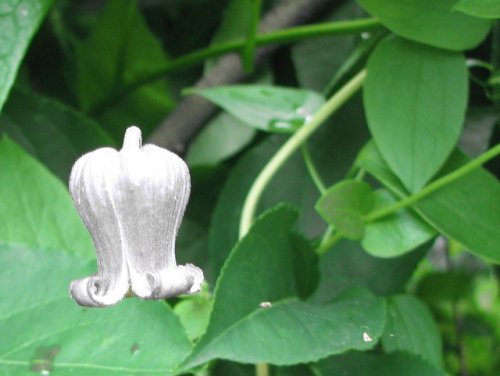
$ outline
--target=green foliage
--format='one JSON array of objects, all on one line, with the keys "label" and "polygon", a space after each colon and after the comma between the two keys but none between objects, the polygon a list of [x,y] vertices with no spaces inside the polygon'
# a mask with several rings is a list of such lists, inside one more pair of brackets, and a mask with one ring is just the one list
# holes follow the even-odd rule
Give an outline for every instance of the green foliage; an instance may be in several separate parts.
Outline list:
[{"label": "green foliage", "polygon": [[92,245],[88,234],[83,227],[81,221],[76,212],[66,189],[61,182],[49,173],[45,167],[29,156],[18,146],[4,136],[0,142],[0,196],[6,198],[0,201],[0,214],[2,222],[0,229],[0,243],[5,244],[20,244],[31,247],[40,247],[46,249],[65,249],[69,252],[92,257]]},{"label": "green foliage", "polygon": [[[314,2],[296,1],[287,9],[283,0],[110,1],[38,0],[5,0],[0,2],[0,283],[0,373],[8,375],[42,374],[275,376],[340,375],[424,375],[469,374],[489,376],[500,375],[500,281],[500,191],[498,157],[499,6],[497,0],[361,0],[325,1],[319,15]],[[165,132],[173,139],[169,146],[183,151],[191,170],[192,195],[177,239],[176,261],[201,265],[207,282],[199,293],[157,302],[129,298],[108,309],[79,308],[68,296],[68,283],[97,270],[92,241],[78,216],[65,186],[75,159],[99,147],[115,147],[130,124],[141,126],[146,143],[151,134],[159,144]],[[189,103],[213,103],[213,117]],[[171,114],[179,122],[167,130],[162,123]],[[214,69],[226,53],[234,53],[223,68]],[[314,24],[291,26],[315,13]],[[177,105],[185,94],[202,96]]]},{"label": "green foliage", "polygon": [[465,113],[467,98],[467,73],[464,59],[461,54],[428,47],[396,37],[389,37],[380,43],[372,54],[367,66],[368,76],[364,92],[364,99],[368,122],[373,138],[385,160],[411,193],[420,190],[440,168],[452,150],[457,141],[461,131]]},{"label": "green foliage", "polygon": [[363,215],[370,211],[374,204],[374,196],[370,186],[365,183],[352,180],[345,180],[329,188],[322,196],[316,205],[316,209],[324,219],[337,229],[337,231],[345,237],[351,239],[360,239],[364,234],[364,226]]},{"label": "green foliage", "polygon": [[3,111],[0,115],[0,132],[5,134],[41,161],[54,173],[64,181],[68,179],[72,165],[79,156],[104,144],[113,145],[113,141],[98,124],[80,113],[57,101],[20,89],[15,88],[11,93]]},{"label": "green foliage", "polygon": [[484,18],[496,18],[500,17],[500,2],[497,0],[459,0],[452,9],[460,11],[473,16]]},{"label": "green foliage", "polygon": [[98,113],[100,120],[120,139],[127,124],[138,122],[147,129],[160,120],[163,113],[171,109],[173,103],[167,93],[167,83],[161,80],[139,88],[125,97],[115,106],[103,107],[103,103],[110,100],[126,87],[143,78],[165,68],[167,61],[166,54],[149,30],[135,2],[131,0],[112,0],[107,2],[99,18],[95,27],[87,38],[76,46],[78,85],[78,96],[80,108],[85,112]]},{"label": "green foliage", "polygon": [[189,91],[203,96],[222,107],[226,111],[245,123],[258,129],[278,133],[292,133],[305,123],[321,106],[325,102],[321,96],[311,91],[263,86],[241,86],[235,85],[228,87],[221,87]]},{"label": "green foliage", "polygon": [[[125,372],[140,372],[147,375],[161,371],[167,374],[190,352],[190,344],[178,319],[166,304],[158,302],[142,304],[137,301],[129,301],[124,304],[105,311],[96,310],[92,311],[78,307],[68,298],[68,284],[71,280],[93,272],[95,265],[91,242],[70,201],[69,194],[58,180],[11,141],[5,138],[0,142],[0,195],[11,199],[1,201],[0,211],[3,224],[0,235],[0,263],[9,267],[0,269],[0,285],[12,287],[5,289],[0,305],[0,329],[5,336],[0,345],[0,367],[5,373],[26,374],[50,372],[54,369],[63,370],[78,375],[88,374],[90,368],[95,375],[121,374]],[[161,357],[154,355],[162,347],[167,354]],[[52,351],[54,359],[46,358]],[[133,318],[142,317],[148,319],[138,320]],[[15,278],[15,289],[11,284]]]},{"label": "green foliage", "polygon": [[[367,224],[365,228],[365,233],[361,242],[364,249],[369,253],[375,256],[382,257],[393,257],[401,255],[412,250],[430,240],[436,235],[436,231],[417,215],[409,209],[403,209],[383,219]],[[375,192],[375,209],[386,207],[396,202],[394,196],[386,190],[384,189]]]},{"label": "green foliage", "polygon": [[437,326],[427,307],[415,297],[406,295],[400,295],[389,299],[388,306],[388,320],[386,325],[382,343],[384,350],[390,353],[397,351],[401,351],[410,353],[421,356],[425,360],[432,364],[439,370],[442,366],[442,345]]},{"label": "green foliage", "polygon": [[375,356],[375,355],[359,353],[349,353],[344,355],[333,357],[319,363],[318,366],[323,375],[340,376],[346,373],[362,376],[371,376],[400,375],[417,376],[423,375],[434,376],[444,376],[446,373],[435,368],[418,356],[402,352],[394,353]]},{"label": "green foliage", "polygon": [[437,0],[433,1],[407,0],[388,0],[381,2],[374,0],[357,0],[369,13],[381,20],[384,25],[396,34],[409,39],[436,47],[453,50],[461,50],[470,49],[478,45],[485,37],[489,31],[491,23],[487,20],[483,20],[454,11],[455,0]]},{"label": "green foliage", "polygon": [[[500,185],[497,179],[482,168],[479,168],[427,196],[414,205],[415,209],[438,231],[466,246],[470,251],[494,262],[500,262],[500,255],[497,250],[497,245],[500,240],[500,234],[497,230],[500,225]],[[369,144],[363,151],[358,161],[361,166],[376,177],[399,197],[407,197],[408,193],[403,187],[397,178],[385,163],[374,144]],[[444,166],[440,175],[444,175],[464,165],[468,160],[461,152],[455,151]]]},{"label": "green foliage", "polygon": [[2,109],[11,88],[14,83],[18,69],[31,40],[39,27],[45,15],[52,4],[52,0],[35,0],[31,1],[19,0],[1,2],[0,8],[0,28],[2,31],[2,37],[0,37],[0,109]]},{"label": "green foliage", "polygon": [[229,158],[238,152],[252,141],[256,133],[254,129],[246,126],[243,122],[230,114],[225,112],[219,114],[203,129],[190,146],[186,158],[187,161],[190,166],[213,166],[218,164]]}]

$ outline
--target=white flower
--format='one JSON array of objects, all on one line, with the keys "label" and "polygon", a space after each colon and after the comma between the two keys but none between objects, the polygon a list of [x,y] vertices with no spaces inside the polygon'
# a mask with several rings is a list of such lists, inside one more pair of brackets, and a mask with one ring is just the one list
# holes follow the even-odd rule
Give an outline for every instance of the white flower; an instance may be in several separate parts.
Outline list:
[{"label": "white flower", "polygon": [[190,178],[187,166],[178,156],[165,149],[152,145],[142,145],[140,128],[133,126],[126,130],[122,149],[102,148],[84,155],[76,161],[71,172],[69,187],[75,206],[92,237],[96,250],[98,266],[98,273],[92,276],[73,281],[70,286],[70,295],[82,306],[109,306],[117,303],[127,294],[146,299],[162,299],[185,293],[198,292],[203,279],[203,271],[191,264],[178,266],[175,257],[175,240],[190,195]]}]

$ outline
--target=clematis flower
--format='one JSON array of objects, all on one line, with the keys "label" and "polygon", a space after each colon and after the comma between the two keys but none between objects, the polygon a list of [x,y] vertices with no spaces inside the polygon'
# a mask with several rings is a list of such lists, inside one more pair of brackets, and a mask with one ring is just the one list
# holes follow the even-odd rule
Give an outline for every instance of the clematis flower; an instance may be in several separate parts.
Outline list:
[{"label": "clematis flower", "polygon": [[95,275],[73,281],[70,285],[70,294],[79,305],[93,307],[114,305],[127,296],[136,296],[143,299],[162,299],[186,293],[190,294],[200,290],[204,272],[193,264],[177,265],[175,254],[175,241],[190,194],[190,178],[187,166],[178,156],[165,149],[152,145],[142,145],[140,128],[133,126],[126,130],[122,149],[102,148],[86,154],[77,160],[71,171],[69,187],[75,206],[91,236],[96,250],[98,271]]}]

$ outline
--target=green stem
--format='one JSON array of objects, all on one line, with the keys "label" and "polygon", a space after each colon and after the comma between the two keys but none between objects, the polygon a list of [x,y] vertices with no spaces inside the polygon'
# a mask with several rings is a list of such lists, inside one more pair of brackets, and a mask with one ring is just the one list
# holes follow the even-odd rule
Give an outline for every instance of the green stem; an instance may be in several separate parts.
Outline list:
[{"label": "green stem", "polygon": [[309,148],[306,142],[304,142],[301,149],[303,158],[307,169],[310,176],[313,182],[320,193],[323,194],[326,192],[326,186],[322,180],[317,169],[316,168],[312,159]]},{"label": "green stem", "polygon": [[[437,190],[455,181],[473,171],[488,161],[500,155],[500,144],[498,144],[461,167],[431,183],[418,192],[410,196],[404,198],[400,201],[392,205],[389,205],[378,210],[373,211],[364,217],[365,222],[371,222],[392,214],[399,210],[407,207],[426,197]],[[337,232],[326,239],[324,238],[316,251],[320,255],[321,255],[328,251],[341,237]]]},{"label": "green stem", "polygon": [[322,106],[309,122],[305,124],[295,132],[270,160],[254,182],[246,198],[243,208],[240,224],[240,238],[246,234],[251,226],[255,213],[258,202],[265,188],[279,169],[288,159],[317,129],[328,117],[338,109],[361,88],[363,82],[366,76],[366,71],[363,70],[355,76]]},{"label": "green stem", "polygon": [[374,18],[368,18],[364,19],[332,22],[310,25],[301,26],[275,31],[257,36],[257,45],[266,45],[276,43],[280,43],[295,42],[295,41],[312,37],[317,37],[331,35],[359,33],[372,30],[381,27],[381,22]]},{"label": "green stem", "polygon": [[269,368],[268,364],[264,363],[259,363],[255,365],[256,371],[256,376],[269,376]]},{"label": "green stem", "polygon": [[[96,115],[102,113],[103,111],[112,106],[139,88],[147,84],[165,77],[168,73],[195,65],[209,58],[216,57],[231,52],[237,51],[242,49],[246,42],[244,39],[237,40],[211,46],[182,56],[167,63],[163,68],[153,72],[109,95],[107,99],[91,108],[89,114]],[[357,20],[334,22],[290,28],[264,34],[256,35],[255,40],[255,46],[263,46],[278,43],[288,43],[307,38],[328,35],[338,35],[365,32],[382,26],[378,20],[371,18]]]},{"label": "green stem", "polygon": [[[322,255],[324,254],[334,246],[338,241],[342,239],[342,235],[337,232],[330,236],[325,236],[316,250],[317,255]],[[326,232],[325,235],[327,234]]]},{"label": "green stem", "polygon": [[261,6],[261,0],[253,0],[252,9],[252,16],[249,27],[245,44],[243,50],[243,66],[246,73],[252,72],[254,65],[254,60],[256,45],[256,38],[257,30],[259,22]]},{"label": "green stem", "polygon": [[461,167],[429,184],[420,191],[412,195],[406,197],[394,204],[381,208],[370,213],[363,218],[367,222],[371,222],[394,213],[394,212],[412,205],[418,201],[426,197],[437,190],[453,182],[478,168],[489,160],[500,154],[500,144],[497,145],[469,162]]}]

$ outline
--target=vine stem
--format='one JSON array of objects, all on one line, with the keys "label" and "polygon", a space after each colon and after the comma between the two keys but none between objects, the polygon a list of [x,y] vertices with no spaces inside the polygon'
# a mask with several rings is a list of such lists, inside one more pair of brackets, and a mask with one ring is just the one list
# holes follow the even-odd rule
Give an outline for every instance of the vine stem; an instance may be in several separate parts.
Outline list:
[{"label": "vine stem", "polygon": [[407,207],[426,197],[435,191],[453,182],[476,169],[489,160],[500,154],[500,144],[498,144],[487,151],[456,170],[436,180],[423,188],[422,190],[404,198],[396,203],[379,209],[368,214],[363,218],[367,222],[371,222],[394,213],[399,210]]},{"label": "vine stem", "polygon": [[[411,205],[426,197],[437,190],[455,181],[473,171],[488,161],[500,155],[500,144],[498,144],[461,167],[442,177],[429,184],[420,191],[412,195],[406,197],[394,204],[383,207],[368,214],[364,218],[366,223],[374,221],[383,218]],[[326,253],[335,243],[341,239],[341,235],[335,233],[322,242],[316,251],[320,255]]]},{"label": "vine stem", "polygon": [[347,83],[322,106],[316,113],[311,120],[298,129],[277,152],[266,165],[254,182],[245,200],[241,217],[239,233],[240,238],[246,235],[252,224],[258,202],[265,188],[279,169],[288,159],[317,129],[328,117],[338,109],[361,88],[366,76],[366,71],[362,70]]},{"label": "vine stem", "polygon": [[259,22],[261,7],[261,0],[253,0],[252,9],[252,13],[251,18],[250,25],[248,29],[247,36],[245,44],[243,48],[242,57],[244,69],[246,73],[251,73],[254,68],[254,61],[256,45],[256,41],[257,29]]},{"label": "vine stem", "polygon": [[[169,73],[173,71],[188,67],[201,62],[209,58],[216,57],[230,52],[239,51],[244,48],[247,42],[244,38],[224,43],[218,44],[192,52],[170,61],[162,68],[147,75],[127,85],[113,93],[105,100],[97,104],[87,112],[93,115],[98,115],[137,89],[147,84],[163,78]],[[295,27],[262,34],[257,34],[254,41],[255,45],[259,47],[279,43],[289,43],[308,38],[330,35],[338,35],[365,32],[381,27],[381,23],[377,20],[373,18],[362,19],[346,21],[340,21]]]}]

